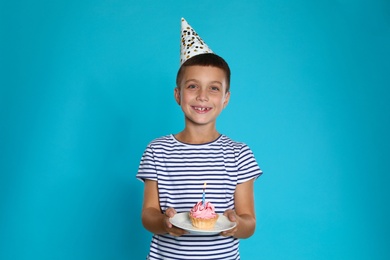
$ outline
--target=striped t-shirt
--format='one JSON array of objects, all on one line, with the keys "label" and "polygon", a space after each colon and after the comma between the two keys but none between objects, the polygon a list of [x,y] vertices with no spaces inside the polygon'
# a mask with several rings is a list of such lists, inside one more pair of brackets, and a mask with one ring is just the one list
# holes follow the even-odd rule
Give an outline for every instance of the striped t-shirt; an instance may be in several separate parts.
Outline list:
[{"label": "striped t-shirt", "polygon": [[[202,198],[204,183],[207,183],[206,190],[206,200],[211,202],[215,207],[216,212],[221,214],[228,209],[234,209],[234,194],[236,185],[258,177],[262,174],[251,150],[246,144],[233,141],[223,134],[213,142],[202,144],[188,144],[180,142],[172,134],[153,140],[147,147],[141,159],[137,178],[143,181],[147,179],[157,181],[158,185],[159,201],[162,212],[171,206],[178,212],[188,212]],[[162,235],[153,234],[148,259],[173,259],[177,260],[192,259],[240,259],[239,252],[239,240],[232,237],[225,237],[218,235],[202,235],[186,234],[179,237],[175,237],[168,234]]]}]

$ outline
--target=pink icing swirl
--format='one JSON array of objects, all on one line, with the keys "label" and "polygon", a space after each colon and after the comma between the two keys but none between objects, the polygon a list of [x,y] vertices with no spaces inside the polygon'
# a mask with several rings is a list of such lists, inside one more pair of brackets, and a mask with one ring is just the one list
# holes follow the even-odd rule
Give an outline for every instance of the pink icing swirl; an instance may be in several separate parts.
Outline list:
[{"label": "pink icing swirl", "polygon": [[205,207],[202,202],[203,201],[200,201],[190,210],[190,214],[194,217],[196,218],[207,219],[215,218],[216,215],[214,206],[209,202],[206,202]]}]

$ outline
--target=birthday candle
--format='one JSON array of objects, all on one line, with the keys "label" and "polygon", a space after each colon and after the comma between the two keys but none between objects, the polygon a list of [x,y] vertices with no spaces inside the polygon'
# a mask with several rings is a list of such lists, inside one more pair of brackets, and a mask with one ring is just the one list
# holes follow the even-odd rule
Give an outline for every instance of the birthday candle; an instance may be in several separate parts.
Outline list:
[{"label": "birthday candle", "polygon": [[205,193],[206,185],[207,185],[205,181],[203,189],[203,200],[202,201],[204,207],[205,205]]}]

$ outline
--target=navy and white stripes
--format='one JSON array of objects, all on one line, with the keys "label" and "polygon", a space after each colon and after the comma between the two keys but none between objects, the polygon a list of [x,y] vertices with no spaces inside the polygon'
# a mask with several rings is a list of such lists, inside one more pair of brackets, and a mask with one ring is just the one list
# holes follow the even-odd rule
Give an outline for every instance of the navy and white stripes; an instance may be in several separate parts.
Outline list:
[{"label": "navy and white stripes", "polygon": [[[172,134],[153,140],[147,147],[142,157],[138,173],[136,177],[141,180],[150,179],[158,182],[160,206],[163,212],[170,207],[175,208],[177,212],[188,212],[198,201],[202,200],[203,186],[207,182],[206,193],[206,200],[211,202],[215,206],[216,212],[221,213],[228,209],[234,209],[234,194],[236,185],[257,177],[262,173],[249,147],[245,144],[233,141],[225,135],[221,135],[217,140],[206,144],[187,144],[179,142]],[[173,237],[169,235],[154,235],[152,240],[149,257],[151,259],[239,259],[238,246],[238,240],[231,237],[223,237],[218,235],[210,236],[201,236],[187,235],[179,237]]]}]

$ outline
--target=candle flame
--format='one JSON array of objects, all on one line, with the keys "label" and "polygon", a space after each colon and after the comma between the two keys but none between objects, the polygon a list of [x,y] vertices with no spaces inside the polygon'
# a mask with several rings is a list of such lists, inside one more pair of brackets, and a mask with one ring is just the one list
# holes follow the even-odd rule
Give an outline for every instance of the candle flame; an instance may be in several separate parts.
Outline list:
[{"label": "candle flame", "polygon": [[205,181],[203,189],[204,188],[205,189],[207,184]]}]

